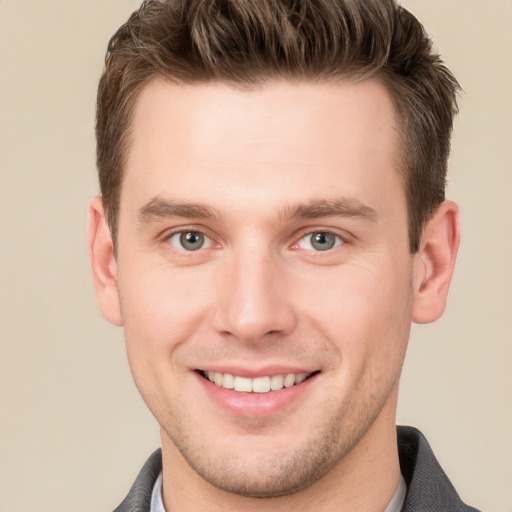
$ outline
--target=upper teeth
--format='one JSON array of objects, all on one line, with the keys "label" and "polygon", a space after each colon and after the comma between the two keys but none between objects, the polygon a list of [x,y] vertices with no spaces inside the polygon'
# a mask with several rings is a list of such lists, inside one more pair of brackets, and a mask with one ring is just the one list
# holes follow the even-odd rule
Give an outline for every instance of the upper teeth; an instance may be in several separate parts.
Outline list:
[{"label": "upper teeth", "polygon": [[207,378],[213,383],[226,389],[233,389],[239,392],[246,392],[265,393],[282,389],[283,387],[287,388],[304,381],[310,374],[306,373],[279,375],[259,377],[254,379],[216,372],[210,371],[204,373]]}]

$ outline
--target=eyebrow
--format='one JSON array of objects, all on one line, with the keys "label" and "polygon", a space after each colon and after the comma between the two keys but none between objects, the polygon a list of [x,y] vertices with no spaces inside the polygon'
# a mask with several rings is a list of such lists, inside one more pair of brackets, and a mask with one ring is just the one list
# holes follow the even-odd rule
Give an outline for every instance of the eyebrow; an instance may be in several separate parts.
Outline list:
[{"label": "eyebrow", "polygon": [[205,219],[215,217],[219,215],[214,208],[199,204],[191,203],[180,203],[170,200],[156,197],[139,209],[138,216],[139,220],[143,223],[148,223],[152,221],[171,217],[192,218],[198,218]]},{"label": "eyebrow", "polygon": [[369,206],[354,198],[347,197],[330,200],[313,200],[308,203],[284,209],[281,216],[284,219],[291,219],[295,218],[304,219],[312,219],[324,217],[351,217],[360,218],[373,221],[377,220],[377,214],[375,210]]},{"label": "eyebrow", "polygon": [[[347,197],[330,200],[313,200],[308,203],[283,208],[278,216],[281,221],[296,219],[312,219],[326,217],[355,217],[375,221],[377,217],[376,210],[354,198]],[[203,204],[193,203],[182,203],[160,197],[156,197],[139,209],[138,218],[143,223],[149,223],[156,220],[174,217],[206,219],[221,217],[220,213],[217,209]]]}]

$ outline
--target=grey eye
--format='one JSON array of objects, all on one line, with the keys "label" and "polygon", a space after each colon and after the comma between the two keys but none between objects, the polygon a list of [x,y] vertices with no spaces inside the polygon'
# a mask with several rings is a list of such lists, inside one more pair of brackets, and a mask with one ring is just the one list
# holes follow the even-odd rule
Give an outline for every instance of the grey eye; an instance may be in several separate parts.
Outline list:
[{"label": "grey eye", "polygon": [[305,236],[300,240],[298,244],[301,249],[311,250],[318,251],[326,251],[343,244],[343,240],[337,235],[328,231],[317,231],[309,234]]},{"label": "grey eye", "polygon": [[319,251],[323,251],[328,250],[334,247],[336,241],[336,237],[332,233],[321,232],[315,233],[311,235],[311,243],[312,247]]},{"label": "grey eye", "polygon": [[187,232],[180,235],[180,245],[187,250],[194,251],[200,249],[204,244],[204,236],[202,233],[194,232]]},{"label": "grey eye", "polygon": [[179,249],[183,249],[187,251],[196,251],[200,249],[204,248],[210,245],[210,239],[200,232],[196,231],[184,231],[173,234],[169,238],[169,243]]}]

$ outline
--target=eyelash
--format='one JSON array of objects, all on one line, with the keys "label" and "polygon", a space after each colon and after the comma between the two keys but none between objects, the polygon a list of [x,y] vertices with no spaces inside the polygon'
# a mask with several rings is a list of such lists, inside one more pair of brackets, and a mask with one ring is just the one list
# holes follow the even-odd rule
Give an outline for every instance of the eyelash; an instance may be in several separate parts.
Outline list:
[{"label": "eyelash", "polygon": [[326,235],[334,238],[334,246],[323,249],[316,249],[313,247],[304,250],[310,251],[316,253],[328,253],[336,248],[341,246],[345,244],[346,242],[345,238],[338,233],[332,230],[326,229],[315,229],[304,233],[292,247],[297,246],[303,240],[310,240],[309,245],[312,246],[312,237],[315,235]]},{"label": "eyelash", "polygon": [[[191,228],[187,229],[181,229],[165,234],[164,241],[170,245],[175,249],[186,253],[193,254],[207,248],[211,248],[214,243],[213,239],[206,233],[200,229]],[[207,243],[207,247],[202,246],[194,250],[188,250],[180,243],[181,247],[177,247],[179,246],[171,243],[171,239],[175,237],[182,237],[189,234],[195,234],[204,237],[204,242]]]}]

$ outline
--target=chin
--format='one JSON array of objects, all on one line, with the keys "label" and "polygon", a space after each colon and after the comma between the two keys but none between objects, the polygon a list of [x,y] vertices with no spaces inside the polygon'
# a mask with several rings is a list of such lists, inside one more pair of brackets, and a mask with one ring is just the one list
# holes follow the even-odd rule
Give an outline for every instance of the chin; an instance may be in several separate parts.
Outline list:
[{"label": "chin", "polygon": [[240,496],[259,498],[278,497],[296,493],[314,484],[323,478],[349,454],[373,423],[375,418],[369,417],[354,430],[354,425],[343,428],[339,417],[332,417],[331,421],[313,430],[314,434],[307,438],[291,434],[285,439],[275,439],[273,443],[269,438],[248,434],[238,443],[234,443],[233,437],[229,436],[224,440],[216,439],[216,446],[212,452],[211,440],[202,440],[210,446],[193,444],[190,437],[173,436],[167,435],[191,469],[205,481],[221,491]]}]

